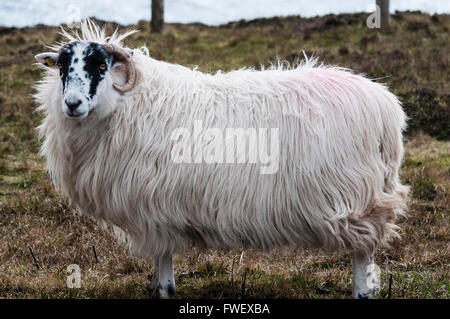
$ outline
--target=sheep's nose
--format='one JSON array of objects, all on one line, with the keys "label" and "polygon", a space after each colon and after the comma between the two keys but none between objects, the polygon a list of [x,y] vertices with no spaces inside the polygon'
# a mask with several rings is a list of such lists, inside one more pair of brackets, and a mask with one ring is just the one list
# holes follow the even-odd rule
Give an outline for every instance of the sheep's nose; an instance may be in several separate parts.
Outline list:
[{"label": "sheep's nose", "polygon": [[78,99],[79,100],[65,100],[65,102],[70,111],[73,112],[82,102],[82,101]]}]

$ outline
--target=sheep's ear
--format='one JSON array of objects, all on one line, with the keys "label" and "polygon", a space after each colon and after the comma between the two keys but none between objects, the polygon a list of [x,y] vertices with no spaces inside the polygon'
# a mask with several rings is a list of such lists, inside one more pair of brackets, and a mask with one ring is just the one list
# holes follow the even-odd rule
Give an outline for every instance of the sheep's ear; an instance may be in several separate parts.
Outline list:
[{"label": "sheep's ear", "polygon": [[53,52],[46,52],[38,54],[34,57],[37,62],[42,64],[48,67],[55,68],[57,68],[57,64],[58,54]]},{"label": "sheep's ear", "polygon": [[123,63],[117,62],[113,65],[112,70],[115,72],[125,72],[126,70],[125,65]]},{"label": "sheep's ear", "polygon": [[122,84],[125,83],[126,79],[126,69],[124,64],[119,62],[116,62],[113,66],[111,72],[112,70],[111,74],[113,78],[114,82]]}]

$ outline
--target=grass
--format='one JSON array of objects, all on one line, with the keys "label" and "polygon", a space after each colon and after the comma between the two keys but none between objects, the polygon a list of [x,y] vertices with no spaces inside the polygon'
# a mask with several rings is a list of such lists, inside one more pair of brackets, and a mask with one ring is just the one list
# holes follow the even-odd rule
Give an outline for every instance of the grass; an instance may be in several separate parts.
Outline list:
[{"label": "grass", "polygon": [[[141,31],[125,41],[130,47],[147,45],[155,58],[187,65],[198,65],[202,71],[228,70],[245,66],[258,67],[272,63],[277,57],[292,62],[302,56],[302,49],[308,54],[314,53],[325,62],[351,68],[374,78],[381,78],[402,99],[413,124],[406,137],[406,155],[400,178],[413,189],[408,218],[400,221],[402,238],[393,241],[391,248],[378,251],[375,262],[382,268],[380,298],[387,297],[389,276],[393,275],[392,298],[449,298],[450,239],[449,230],[450,148],[448,126],[450,81],[448,69],[450,46],[449,36],[450,17],[446,15],[428,15],[415,12],[393,14],[391,30],[383,32],[366,28],[364,14],[330,16],[307,19],[293,17],[234,22],[220,27],[209,27],[198,24],[169,24],[162,35],[150,35],[148,22],[140,21],[137,26]],[[33,28],[0,28],[0,239],[0,298],[149,298],[147,285],[153,269],[149,262],[134,258],[104,229],[88,218],[80,215],[71,208],[67,200],[55,191],[46,174],[43,159],[38,156],[39,142],[35,129],[41,118],[31,97],[33,85],[41,75],[33,63],[33,55],[46,49],[43,45],[53,43],[59,39],[58,28],[38,26]],[[274,252],[268,255],[255,252],[198,252],[194,250],[186,256],[175,256],[177,298],[346,298],[351,295],[351,263],[348,254],[326,255],[318,251]],[[66,285],[67,268],[71,263],[81,266],[82,284],[80,289],[69,290]],[[39,264],[38,270],[31,256],[28,245],[32,247]],[[98,253],[98,263],[94,256],[93,245]],[[245,289],[241,285],[245,273]]]}]

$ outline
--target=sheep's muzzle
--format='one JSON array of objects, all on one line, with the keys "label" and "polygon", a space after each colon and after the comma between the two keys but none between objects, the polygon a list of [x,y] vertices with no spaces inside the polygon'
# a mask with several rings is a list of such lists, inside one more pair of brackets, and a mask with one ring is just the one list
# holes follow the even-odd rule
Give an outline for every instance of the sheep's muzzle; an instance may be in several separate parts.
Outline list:
[{"label": "sheep's muzzle", "polygon": [[137,73],[133,62],[129,53],[124,49],[114,45],[110,44],[102,44],[107,52],[114,56],[116,60],[124,64],[126,72],[126,82],[122,85],[115,83],[113,85],[114,89],[121,93],[125,93],[131,90],[135,85],[137,77]]}]

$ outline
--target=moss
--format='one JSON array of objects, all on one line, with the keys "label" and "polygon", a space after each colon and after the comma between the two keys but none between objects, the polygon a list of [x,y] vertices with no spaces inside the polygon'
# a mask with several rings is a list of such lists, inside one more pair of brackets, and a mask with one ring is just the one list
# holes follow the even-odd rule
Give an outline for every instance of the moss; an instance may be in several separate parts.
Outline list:
[{"label": "moss", "polygon": [[432,200],[435,198],[436,194],[435,185],[432,180],[431,180],[422,174],[420,176],[413,181],[411,181],[412,187],[412,194],[414,198],[426,200]]},{"label": "moss", "polygon": [[400,98],[403,102],[403,106],[409,118],[408,123],[408,134],[413,134],[420,130],[439,139],[446,140],[450,140],[450,127],[449,123],[450,119],[450,94],[439,96],[434,89],[427,88],[421,88],[411,92],[398,94]]}]

